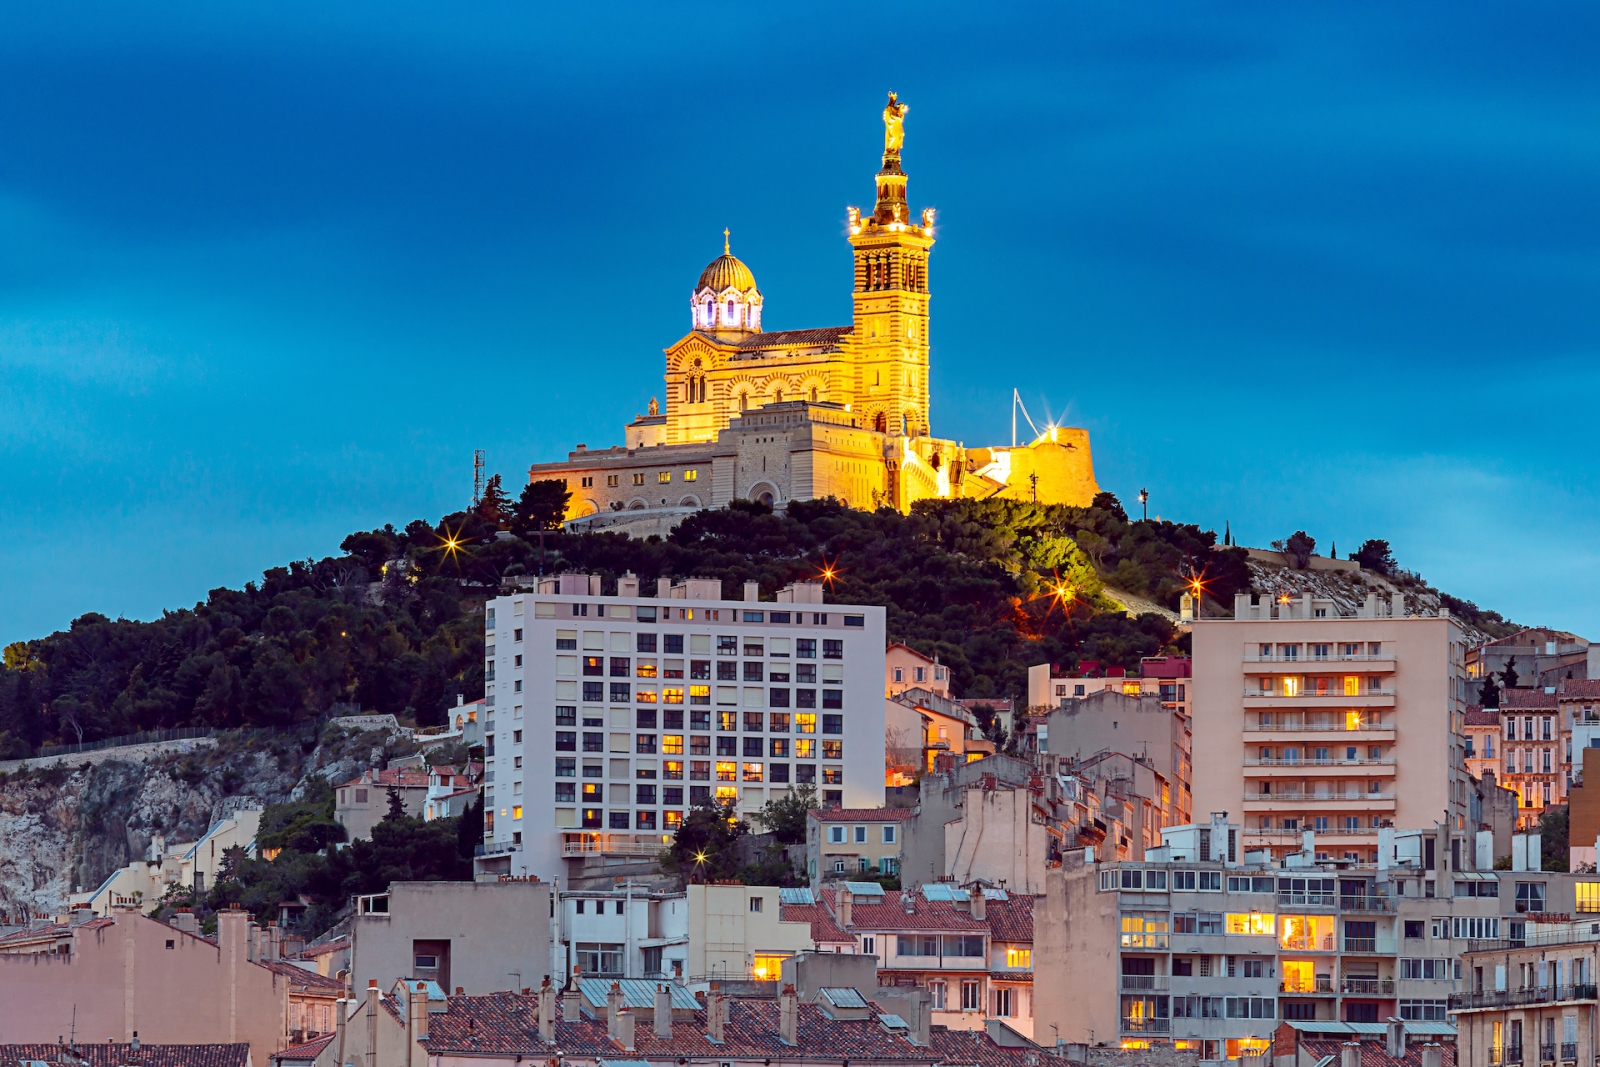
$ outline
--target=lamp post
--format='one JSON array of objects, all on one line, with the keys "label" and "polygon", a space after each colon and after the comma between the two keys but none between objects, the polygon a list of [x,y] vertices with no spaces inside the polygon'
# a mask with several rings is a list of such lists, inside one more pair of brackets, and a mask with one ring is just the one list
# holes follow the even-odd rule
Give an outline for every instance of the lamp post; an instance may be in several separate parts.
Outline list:
[{"label": "lamp post", "polygon": [[1143,520],[1148,522],[1148,512],[1147,503],[1149,494],[1146,489],[1142,488],[1137,496],[1143,510]]}]

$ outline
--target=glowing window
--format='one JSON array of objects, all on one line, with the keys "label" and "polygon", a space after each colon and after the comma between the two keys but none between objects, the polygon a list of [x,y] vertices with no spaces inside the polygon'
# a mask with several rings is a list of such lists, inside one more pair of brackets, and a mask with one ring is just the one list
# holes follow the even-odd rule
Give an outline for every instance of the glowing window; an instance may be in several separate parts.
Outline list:
[{"label": "glowing window", "polygon": [[683,480],[686,482],[692,482],[697,481],[697,470],[692,469],[684,472],[683,475]]},{"label": "glowing window", "polygon": [[1227,913],[1226,918],[1226,933],[1274,936],[1276,930],[1276,916],[1271,913],[1249,912],[1251,913]]},{"label": "glowing window", "polygon": [[763,781],[763,763],[743,763],[743,780],[747,782],[759,782]]},{"label": "glowing window", "polygon": [[1301,691],[1301,678],[1286,676],[1282,679],[1283,695],[1291,697],[1300,695]]},{"label": "glowing window", "polygon": [[1359,695],[1359,676],[1343,676],[1343,695],[1348,696],[1354,696]]},{"label": "glowing window", "polygon": [[1575,885],[1576,911],[1584,913],[1600,912],[1600,882],[1580,882]]},{"label": "glowing window", "polygon": [[796,713],[795,718],[795,732],[803,734],[812,734],[816,732],[816,715],[812,713]]},{"label": "glowing window", "polygon": [[662,746],[661,750],[663,754],[677,754],[681,755],[683,751],[683,739],[682,735],[663,735],[662,740]]},{"label": "glowing window", "polygon": [[518,805],[512,808],[512,819],[521,819],[523,816],[523,810],[522,806]]},{"label": "glowing window", "polygon": [[717,780],[731,782],[737,780],[737,763],[729,761],[718,761],[716,765]]},{"label": "glowing window", "polygon": [[658,473],[658,483],[663,484],[671,483],[672,476],[670,471],[663,471]]},{"label": "glowing window", "polygon": [[1358,731],[1362,729],[1362,720],[1361,713],[1356,710],[1350,710],[1346,712],[1345,721],[1345,729],[1348,731]]},{"label": "glowing window", "polygon": [[738,795],[738,791],[736,786],[717,786],[715,789],[715,796],[718,802],[736,800]]},{"label": "glowing window", "polygon": [[1020,948],[1008,948],[1006,956],[1007,968],[1012,970],[1023,969],[1031,969],[1031,950]]},{"label": "glowing window", "polygon": [[752,965],[752,978],[759,980],[777,980],[780,976],[782,962],[786,959],[790,958],[790,954],[779,954],[757,953],[754,957]]}]

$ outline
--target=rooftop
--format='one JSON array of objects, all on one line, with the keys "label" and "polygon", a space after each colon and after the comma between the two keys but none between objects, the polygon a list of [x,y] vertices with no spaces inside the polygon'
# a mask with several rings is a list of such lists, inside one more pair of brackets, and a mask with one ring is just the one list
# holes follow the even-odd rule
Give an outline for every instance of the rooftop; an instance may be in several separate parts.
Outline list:
[{"label": "rooftop", "polygon": [[41,1062],[47,1064],[87,1064],[91,1067],[121,1067],[136,1062],[144,1067],[248,1067],[250,1048],[247,1043],[223,1044],[144,1044],[135,1052],[130,1045],[106,1042],[77,1044],[70,1046],[45,1043],[0,1045],[0,1062],[14,1064],[21,1062]]},{"label": "rooftop", "polygon": [[897,822],[909,820],[913,814],[913,809],[840,809],[811,809],[809,814],[822,822]]}]

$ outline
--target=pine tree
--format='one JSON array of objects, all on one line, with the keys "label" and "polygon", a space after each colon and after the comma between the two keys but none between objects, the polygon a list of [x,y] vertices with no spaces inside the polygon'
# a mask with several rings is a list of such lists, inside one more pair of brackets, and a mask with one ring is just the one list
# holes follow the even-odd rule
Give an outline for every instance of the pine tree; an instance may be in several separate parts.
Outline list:
[{"label": "pine tree", "polygon": [[497,473],[489,478],[475,510],[476,514],[486,520],[500,524],[510,518],[513,512],[511,501],[502,488],[501,476]]}]

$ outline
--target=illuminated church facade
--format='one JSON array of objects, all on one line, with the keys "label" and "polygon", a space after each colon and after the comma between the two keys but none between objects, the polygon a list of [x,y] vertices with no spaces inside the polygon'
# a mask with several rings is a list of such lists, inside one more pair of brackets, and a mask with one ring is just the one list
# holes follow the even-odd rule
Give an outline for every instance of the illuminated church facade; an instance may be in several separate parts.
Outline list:
[{"label": "illuminated church facade", "polygon": [[906,107],[892,93],[884,112],[885,148],[872,212],[848,208],[848,239],[854,255],[851,325],[764,332],[764,298],[750,269],[728,247],[703,270],[690,296],[691,331],[666,349],[665,412],[652,400],[649,412],[627,426],[624,446],[591,450],[581,444],[564,462],[533,465],[529,480],[563,479],[572,492],[569,520],[593,516],[584,525],[668,526],[685,512],[745,498],[784,507],[789,501],[833,497],[853,507],[907,509],[918,499],[995,496],[1086,506],[1097,491],[1086,430],[1054,427],[1029,445],[975,449],[932,436],[929,408],[929,260],[935,240],[932,208],[913,216],[907,202],[907,177],[901,165]]}]

